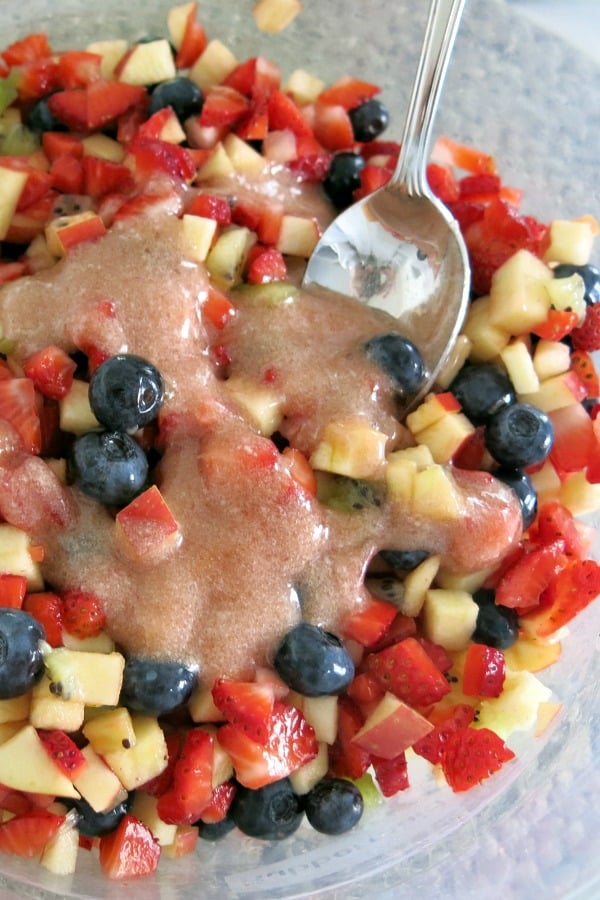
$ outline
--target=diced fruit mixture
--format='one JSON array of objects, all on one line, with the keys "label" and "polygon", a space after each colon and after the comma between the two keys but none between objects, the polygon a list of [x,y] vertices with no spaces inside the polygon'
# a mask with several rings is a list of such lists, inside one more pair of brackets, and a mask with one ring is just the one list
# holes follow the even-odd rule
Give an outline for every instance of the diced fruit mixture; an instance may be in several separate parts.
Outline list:
[{"label": "diced fruit mixture", "polygon": [[[600,566],[589,557],[593,534],[576,516],[600,508],[600,389],[592,352],[600,348],[600,273],[590,262],[596,223],[591,216],[545,224],[519,211],[521,192],[503,184],[491,156],[443,137],[436,144],[427,172],[432,187],[457,218],[470,253],[473,295],[463,332],[434,390],[402,420],[399,408],[423,383],[422,359],[389,315],[341,297],[313,297],[299,286],[305,262],[335,211],[383,186],[394,170],[399,144],[381,138],[390,118],[376,86],[348,75],[329,85],[300,68],[286,76],[264,56],[241,60],[202,27],[194,1],[169,10],[166,38],[98,41],[82,50],[57,51],[40,32],[12,43],[0,61],[0,851],[33,858],[58,875],[73,872],[81,849],[96,851],[107,878],[125,879],[153,874],[161,856],[179,857],[236,829],[261,840],[279,840],[307,824],[327,835],[355,827],[374,783],[385,798],[408,788],[417,755],[428,761],[456,793],[473,788],[513,758],[510,735],[548,722],[557,706],[536,673],[559,659],[566,625],[600,593]],[[296,15],[300,4],[260,2],[256,21],[265,31],[277,31]]]}]

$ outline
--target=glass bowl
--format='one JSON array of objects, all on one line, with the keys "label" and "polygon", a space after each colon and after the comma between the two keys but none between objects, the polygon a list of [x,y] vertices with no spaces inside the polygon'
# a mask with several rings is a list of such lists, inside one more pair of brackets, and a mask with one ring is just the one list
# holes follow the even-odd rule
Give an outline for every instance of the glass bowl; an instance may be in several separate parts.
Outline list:
[{"label": "glass bowl", "polygon": [[[127,894],[130,900],[198,897],[263,900],[307,896],[319,898],[420,898],[500,896],[520,900],[539,894],[545,898],[591,898],[600,895],[600,656],[600,606],[599,602],[582,614],[572,627],[559,662],[540,676],[564,708],[543,735],[518,734],[508,741],[519,757],[493,778],[466,795],[454,795],[417,767],[412,773],[412,789],[368,810],[357,828],[345,835],[328,839],[304,826],[289,840],[271,845],[232,834],[216,845],[201,842],[197,853],[176,861],[162,860],[156,878],[123,884],[106,882],[95,859],[81,850],[76,876],[54,877],[33,864],[7,856],[0,857],[0,896],[113,898]],[[599,70],[554,36],[540,30],[500,0],[472,0],[467,5],[438,118],[438,131],[493,153],[505,182],[525,189],[524,210],[546,220],[591,213],[600,218],[600,182],[597,176]],[[299,65],[329,82],[346,73],[379,83],[391,112],[390,137],[398,139],[424,25],[426,2],[369,0],[307,0],[294,24],[276,37],[259,33],[251,16],[253,0],[202,0],[199,15],[209,35],[221,38],[242,59],[261,53],[280,63],[286,75]],[[126,17],[121,0],[106,0],[94,6],[81,0],[61,0],[59,5],[40,0],[4,0],[0,5],[1,46],[32,31],[46,30],[55,49],[78,48],[99,37],[164,35],[168,2],[130,0]]]}]

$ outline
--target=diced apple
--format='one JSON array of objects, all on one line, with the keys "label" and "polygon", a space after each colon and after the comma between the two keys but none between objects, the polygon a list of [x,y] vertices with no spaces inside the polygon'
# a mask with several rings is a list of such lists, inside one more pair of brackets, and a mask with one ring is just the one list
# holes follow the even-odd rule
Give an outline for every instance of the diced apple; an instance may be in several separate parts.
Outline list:
[{"label": "diced apple", "polygon": [[235,171],[241,173],[256,175],[260,174],[265,170],[266,164],[264,156],[253,148],[250,144],[240,138],[232,132],[223,139],[223,146],[230,160]]},{"label": "diced apple", "polygon": [[322,431],[319,441],[310,458],[310,464],[314,469],[331,472],[354,478],[375,478],[383,472],[387,435],[372,428],[366,420],[357,417],[351,419],[328,423]]},{"label": "diced apple", "polygon": [[469,593],[465,591],[434,588],[426,592],[422,613],[422,622],[425,635],[434,642],[442,646],[449,651],[458,651],[466,648],[475,630],[478,612],[478,606]]},{"label": "diced apple", "polygon": [[318,697],[309,697],[293,692],[288,695],[286,702],[302,711],[306,720],[314,728],[317,741],[333,745],[337,735],[338,713],[338,701],[337,696],[333,695]]},{"label": "diced apple", "polygon": [[261,385],[241,376],[233,376],[223,384],[227,393],[261,435],[270,436],[279,428],[283,417],[283,401],[281,395],[268,385]]},{"label": "diced apple", "polygon": [[519,394],[519,399],[535,406],[547,413],[581,401],[585,395],[585,387],[582,391],[581,381],[575,373],[569,371],[562,374],[556,375],[541,382],[537,391],[530,393]]},{"label": "diced apple", "polygon": [[0,240],[4,240],[6,237],[20,198],[28,178],[28,172],[20,170],[14,170],[0,165]]},{"label": "diced apple", "polygon": [[562,703],[547,702],[543,702],[539,704],[537,717],[534,734],[536,738],[541,736],[563,709]]},{"label": "diced apple", "polygon": [[475,428],[468,418],[461,412],[453,412],[445,415],[440,419],[419,431],[415,438],[419,444],[425,444],[430,450],[435,462],[443,465],[451,460],[454,454],[465,440],[474,433]]},{"label": "diced apple", "polygon": [[48,842],[44,848],[40,857],[40,865],[55,875],[63,876],[72,875],[76,870],[79,845],[79,834],[73,815],[66,818],[56,833]]},{"label": "diced apple", "polygon": [[285,164],[297,158],[297,146],[296,137],[291,129],[270,130],[265,136],[262,143],[262,154],[266,161]]},{"label": "diced apple", "polygon": [[212,723],[225,721],[225,717],[221,711],[216,707],[213,700],[211,688],[201,685],[197,685],[193,690],[188,703],[188,710],[192,719],[196,723]]},{"label": "diced apple", "polygon": [[187,825],[178,825],[176,829],[175,837],[172,843],[162,848],[162,854],[171,859],[177,859],[188,854],[195,852],[197,846],[199,830],[197,826]]},{"label": "diced apple", "polygon": [[150,86],[175,77],[176,71],[172,51],[167,39],[159,39],[135,44],[126,55],[117,68],[118,80],[133,85]]},{"label": "diced apple", "polygon": [[470,356],[472,349],[472,345],[471,341],[465,333],[458,336],[458,337],[447,359],[437,377],[436,382],[440,389],[447,390],[456,376]]},{"label": "diced apple", "polygon": [[31,538],[26,532],[7,523],[0,523],[0,572],[24,576],[27,580],[27,588],[30,593],[43,590],[44,582],[39,565],[31,556]]},{"label": "diced apple", "polygon": [[229,156],[226,151],[223,143],[219,141],[214,147],[213,151],[208,159],[197,171],[194,181],[197,184],[202,182],[211,180],[231,177],[235,172],[233,164]]},{"label": "diced apple", "polygon": [[327,775],[329,763],[328,745],[324,742],[319,743],[318,753],[312,760],[290,774],[289,778],[293,789],[296,794],[301,796],[306,794],[323,778]]},{"label": "diced apple", "polygon": [[3,786],[27,792],[72,798],[78,798],[79,794],[72,783],[51,759],[33,726],[28,724],[0,746],[0,782]]},{"label": "diced apple", "polygon": [[413,435],[417,435],[420,431],[442,419],[450,413],[455,413],[459,412],[461,408],[460,404],[452,393],[446,392],[441,394],[429,394],[419,406],[406,416],[406,424]]},{"label": "diced apple", "polygon": [[115,536],[118,548],[127,558],[153,565],[168,557],[180,542],[181,536],[179,526],[156,485],[153,485],[117,513],[115,520]]},{"label": "diced apple", "polygon": [[500,357],[506,369],[509,378],[515,390],[519,394],[532,393],[538,390],[540,385],[539,378],[526,342],[518,338],[509,343],[500,353]]},{"label": "diced apple", "polygon": [[149,828],[155,838],[161,846],[171,845],[175,839],[177,829],[177,825],[173,824],[167,824],[161,819],[157,809],[158,798],[151,795],[140,790],[135,792],[134,801],[130,813],[138,819]]},{"label": "diced apple", "polygon": [[387,692],[368,717],[364,724],[354,736],[351,741],[371,753],[386,759],[393,759],[431,731],[434,726],[415,710],[396,697],[393,693]]},{"label": "diced apple", "polygon": [[173,45],[177,50],[181,47],[187,26],[188,21],[190,16],[196,15],[197,7],[197,2],[190,2],[171,7],[167,13],[167,26],[170,39]]},{"label": "diced apple", "polygon": [[212,785],[213,789],[230,780],[234,775],[233,763],[230,756],[218,742],[218,727],[214,724],[204,724],[200,726],[202,730],[206,731],[213,739],[213,754]]},{"label": "diced apple", "polygon": [[594,242],[595,230],[591,221],[585,218],[578,220],[555,220],[551,222],[549,235],[550,243],[544,254],[544,258],[547,262],[558,263],[570,263],[583,266],[589,262]]},{"label": "diced apple", "polygon": [[489,318],[490,296],[483,296],[473,301],[469,308],[463,331],[471,344],[469,358],[475,362],[483,362],[493,360],[508,342],[510,338],[510,334],[508,330],[495,325],[491,323]]},{"label": "diced apple", "polygon": [[544,339],[540,339],[535,347],[533,355],[533,365],[540,381],[543,381],[554,376],[562,374],[568,371],[570,367],[570,349],[567,343],[560,341],[555,341]]},{"label": "diced apple", "polygon": [[540,505],[547,501],[557,499],[561,491],[561,480],[552,462],[548,459],[544,463],[541,468],[531,473],[530,477],[538,498],[538,504]]},{"label": "diced apple", "polygon": [[86,706],[117,706],[121,689],[125,660],[121,653],[113,652],[108,654],[83,652],[60,647],[51,650],[45,657],[45,664],[52,683],[61,685],[64,698],[83,701]]},{"label": "diced apple", "polygon": [[567,278],[555,278],[551,281],[547,283],[546,287],[553,307],[560,310],[568,310],[576,312],[581,323],[585,317],[586,309],[586,303],[584,298],[585,290],[585,285],[582,278],[579,274],[575,273]]},{"label": "diced apple", "polygon": [[136,737],[129,710],[123,707],[115,707],[117,708],[104,710],[95,715],[86,722],[83,727],[83,733],[97,754],[102,755],[128,747],[134,746]]},{"label": "diced apple", "polygon": [[90,406],[88,394],[88,383],[75,378],[68,394],[59,401],[59,418],[60,428],[64,431],[78,435],[101,427]]},{"label": "diced apple", "polygon": [[516,731],[528,730],[534,727],[536,722],[540,703],[548,701],[552,692],[546,687],[531,673],[527,671],[512,672],[507,670],[502,692],[498,698],[482,700],[479,707],[479,716],[473,727],[481,728],[486,727],[495,732],[504,740]]},{"label": "diced apple", "polygon": [[414,478],[412,504],[413,511],[427,519],[441,520],[456,519],[460,517],[463,511],[463,506],[451,475],[445,468],[439,465],[431,465],[417,471]]},{"label": "diced apple", "polygon": [[415,617],[420,613],[425,601],[426,592],[432,587],[440,566],[440,556],[432,555],[421,562],[417,567],[407,574],[403,582],[404,590],[400,611],[406,616]]},{"label": "diced apple", "polygon": [[82,139],[83,151],[85,155],[91,156],[108,160],[117,163],[121,163],[125,156],[125,150],[122,144],[118,141],[102,133],[95,133]]},{"label": "diced apple", "polygon": [[488,310],[491,324],[506,331],[515,336],[527,333],[535,326],[546,320],[550,304],[550,299],[545,285],[553,278],[552,271],[534,254],[526,250],[519,250],[497,269],[492,278],[490,293],[490,301]]},{"label": "diced apple", "polygon": [[194,215],[184,214],[181,220],[182,224],[182,232],[183,254],[184,258],[190,261],[200,263],[205,261],[210,249],[217,230],[217,224],[216,220]]},{"label": "diced apple", "polygon": [[415,476],[418,468],[417,462],[413,459],[408,458],[401,456],[394,452],[388,456],[385,472],[387,490],[390,496],[397,502],[404,502],[407,506],[412,507],[412,502]]},{"label": "diced apple", "polygon": [[87,52],[94,53],[102,57],[101,68],[101,73],[104,78],[112,78],[116,67],[127,51],[128,45],[126,39],[110,39],[90,43],[87,47]]},{"label": "diced apple", "polygon": [[76,732],[84,722],[84,704],[82,700],[74,699],[63,699],[61,695],[56,693],[49,678],[45,677],[33,687],[31,698],[30,721],[36,728],[49,730],[58,729],[68,732]]},{"label": "diced apple", "polygon": [[102,219],[97,213],[88,210],[73,215],[63,216],[54,219],[46,226],[45,234],[49,250],[57,257],[62,257],[75,247],[82,243],[96,240],[106,234],[106,228]]},{"label": "diced apple", "polygon": [[436,576],[436,586],[442,588],[449,590],[458,590],[465,591],[471,594],[481,588],[493,570],[493,567],[469,573],[458,573],[445,570],[440,568]]},{"label": "diced apple", "polygon": [[574,516],[578,516],[594,512],[600,509],[600,484],[593,484],[587,481],[584,472],[573,472],[568,475],[560,486],[559,501],[568,508]]},{"label": "diced apple", "polygon": [[286,28],[302,9],[302,3],[298,0],[258,0],[253,7],[253,14],[257,27],[262,31],[270,33],[277,33]]},{"label": "diced apple", "polygon": [[231,288],[241,281],[241,274],[250,249],[256,241],[256,236],[248,228],[235,226],[222,231],[206,258],[206,268],[218,287],[226,290]]},{"label": "diced apple", "polygon": [[276,246],[279,251],[284,254],[308,259],[312,253],[320,237],[318,222],[312,218],[288,214],[283,216],[279,237]]},{"label": "diced apple", "polygon": [[103,812],[109,810],[126,798],[127,792],[117,776],[94,750],[92,746],[88,744],[82,748],[82,753],[87,762],[86,768],[75,780],[74,785],[82,796],[96,812]]},{"label": "diced apple", "polygon": [[105,760],[127,790],[133,790],[160,774],[167,765],[168,753],[164,734],[157,720],[152,717],[135,714],[132,718],[136,741],[133,747],[119,749],[105,755]]},{"label": "diced apple", "polygon": [[285,92],[291,95],[294,100],[300,105],[304,105],[315,102],[325,86],[325,82],[303,69],[298,68],[291,73],[284,87]]},{"label": "diced apple", "polygon": [[234,54],[218,38],[210,41],[192,67],[189,73],[189,78],[203,90],[223,82],[228,75],[237,67],[238,61]]}]

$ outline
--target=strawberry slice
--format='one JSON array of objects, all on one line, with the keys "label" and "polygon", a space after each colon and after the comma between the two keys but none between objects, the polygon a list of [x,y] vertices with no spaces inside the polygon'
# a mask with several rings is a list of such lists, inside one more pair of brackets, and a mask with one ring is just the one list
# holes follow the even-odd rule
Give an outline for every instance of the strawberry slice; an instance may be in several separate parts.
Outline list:
[{"label": "strawberry slice", "polygon": [[587,306],[585,318],[583,324],[571,331],[571,336],[573,347],[577,350],[584,351],[589,353],[600,349],[600,304]]},{"label": "strawberry slice", "polygon": [[475,710],[467,704],[456,704],[435,723],[433,713],[430,719],[434,725],[433,730],[413,744],[413,751],[426,759],[434,765],[438,764],[442,759],[449,736],[458,729],[467,727],[475,718]]},{"label": "strawberry slice", "polygon": [[201,821],[207,824],[215,824],[223,820],[226,816],[237,790],[237,786],[232,781],[226,781],[214,788],[211,801],[204,809],[200,817]]},{"label": "strawberry slice", "polygon": [[371,83],[349,76],[343,76],[330,86],[322,91],[318,98],[319,103],[334,105],[340,105],[346,110],[350,110],[360,105],[380,93],[381,88]]},{"label": "strawberry slice", "polygon": [[71,781],[75,781],[87,766],[88,761],[76,744],[64,731],[57,729],[52,730],[39,730],[38,735],[44,747],[55,764]]},{"label": "strawberry slice", "polygon": [[343,695],[338,699],[338,730],[336,740],[330,749],[329,764],[334,775],[354,779],[360,778],[367,770],[371,762],[370,753],[351,740],[364,724],[364,718],[359,708],[353,700]]},{"label": "strawberry slice", "polygon": [[20,609],[23,605],[27,589],[27,579],[24,575],[5,573],[0,574],[0,606]]},{"label": "strawberry slice", "polygon": [[181,751],[174,765],[172,783],[165,793],[158,799],[157,810],[162,820],[169,824],[188,825],[198,820],[205,807],[211,802],[213,793],[212,780],[214,753],[213,738],[209,733],[199,728],[187,731]]},{"label": "strawberry slice", "polygon": [[146,91],[143,87],[122,82],[99,79],[86,87],[65,90],[52,94],[48,99],[49,108],[54,116],[61,122],[75,131],[97,130],[114,121],[134,106],[142,102],[146,96]]},{"label": "strawberry slice", "polygon": [[265,745],[260,744],[250,738],[241,726],[228,723],[220,728],[218,734],[219,745],[231,756],[237,779],[244,786],[252,789],[259,788],[285,777],[315,757],[318,751],[314,730],[299,710],[276,701],[270,723],[268,739]]},{"label": "strawberry slice", "polygon": [[218,224],[223,226],[231,224],[231,206],[226,196],[202,193],[195,196],[190,203],[187,209],[188,214],[194,215],[215,220]]},{"label": "strawberry slice", "polygon": [[303,136],[314,137],[311,127],[304,117],[301,111],[290,96],[279,90],[274,90],[270,96],[268,103],[269,125],[270,130],[282,130],[289,128],[296,136]]},{"label": "strawberry slice", "polygon": [[102,632],[106,624],[106,620],[101,601],[95,594],[78,590],[70,590],[63,593],[62,598],[62,621],[64,629],[70,634],[78,638],[83,639],[97,636]]},{"label": "strawberry slice", "polygon": [[261,245],[254,245],[259,248],[254,254],[247,271],[246,276],[247,281],[252,284],[263,284],[275,281],[284,281],[287,277],[287,267],[283,256],[280,251],[273,247],[265,247]]},{"label": "strawberry slice", "polygon": [[449,692],[450,686],[442,673],[416,638],[409,637],[377,653],[368,654],[366,661],[368,670],[374,674],[384,688],[392,692],[401,700],[411,706],[426,706],[436,702]]},{"label": "strawberry slice", "polygon": [[515,754],[506,745],[498,735],[486,728],[476,729],[467,727],[458,729],[449,735],[441,760],[442,768],[447,781],[454,792],[462,792],[470,789],[500,769],[504,763],[514,758]]},{"label": "strawberry slice", "polygon": [[65,815],[57,815],[42,809],[33,809],[0,824],[0,851],[10,854],[28,858],[32,858],[40,854],[50,839],[55,835],[65,819]]},{"label": "strawberry slice", "polygon": [[586,387],[588,398],[597,398],[600,393],[600,380],[594,359],[587,351],[581,350],[573,350],[570,359],[570,367],[579,377]]},{"label": "strawberry slice", "polygon": [[371,760],[377,783],[384,797],[390,797],[401,791],[409,788],[408,766],[405,753],[403,752],[392,759],[386,759],[376,756],[372,756]]},{"label": "strawberry slice", "polygon": [[61,399],[69,392],[73,383],[73,379],[76,368],[76,364],[66,352],[57,346],[49,345],[26,359],[23,364],[23,370],[25,375],[32,380],[37,390],[45,396],[55,399]]},{"label": "strawberry slice", "polygon": [[123,817],[116,830],[100,838],[99,845],[99,856],[100,864],[105,875],[112,880],[118,880],[149,876],[156,871],[161,851],[160,845],[148,827],[132,815],[128,814]]},{"label": "strawberry slice", "polygon": [[102,158],[86,155],[83,160],[84,192],[96,200],[107,193],[114,191],[121,191],[125,193],[133,188],[133,179],[131,171],[127,166]]},{"label": "strawberry slice", "polygon": [[275,702],[274,692],[270,684],[251,682],[240,682],[227,679],[218,679],[212,689],[212,695],[215,705],[225,716],[228,722],[240,726],[249,737],[262,745],[266,744],[269,738],[269,730]]},{"label": "strawberry slice", "polygon": [[463,678],[463,692],[466,696],[483,697],[497,697],[501,694],[504,682],[506,669],[504,656],[501,650],[484,644],[474,643],[469,646],[465,659]]},{"label": "strawberry slice", "polygon": [[343,624],[342,630],[345,637],[355,640],[364,647],[370,648],[384,637],[398,613],[397,607],[387,601],[374,598],[371,598],[359,611],[352,614]]},{"label": "strawberry slice", "polygon": [[201,126],[206,127],[230,126],[239,121],[249,108],[249,100],[233,88],[221,84],[207,89],[199,121]]},{"label": "strawberry slice", "polygon": [[28,378],[13,378],[0,380],[0,419],[7,420],[19,437],[23,447],[28,453],[37,454],[41,451],[41,428],[36,395],[33,382]]},{"label": "strawberry slice", "polygon": [[530,549],[517,560],[515,564],[504,573],[496,587],[495,602],[506,607],[527,609],[539,605],[541,593],[548,587],[553,577],[569,562],[565,552],[564,540],[560,539],[547,544]]},{"label": "strawberry slice", "polygon": [[542,602],[544,609],[543,620],[536,628],[537,635],[542,638],[548,637],[567,624],[581,611],[589,605],[600,593],[600,566],[593,559],[576,560],[556,575],[544,595]]}]

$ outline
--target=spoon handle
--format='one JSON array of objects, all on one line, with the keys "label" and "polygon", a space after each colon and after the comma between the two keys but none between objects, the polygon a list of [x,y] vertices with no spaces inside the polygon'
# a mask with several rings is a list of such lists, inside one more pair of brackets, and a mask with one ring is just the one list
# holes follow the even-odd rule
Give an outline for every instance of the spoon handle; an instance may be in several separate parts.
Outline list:
[{"label": "spoon handle", "polygon": [[430,193],[426,179],[426,164],[433,122],[464,5],[466,0],[431,0],[427,24],[414,85],[409,104],[401,141],[401,149],[397,165],[389,186],[405,185],[409,195],[425,195]]}]

